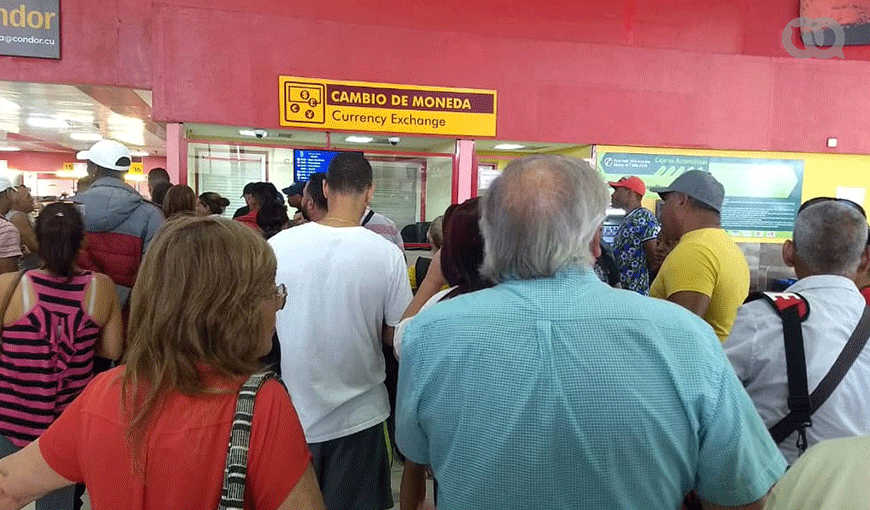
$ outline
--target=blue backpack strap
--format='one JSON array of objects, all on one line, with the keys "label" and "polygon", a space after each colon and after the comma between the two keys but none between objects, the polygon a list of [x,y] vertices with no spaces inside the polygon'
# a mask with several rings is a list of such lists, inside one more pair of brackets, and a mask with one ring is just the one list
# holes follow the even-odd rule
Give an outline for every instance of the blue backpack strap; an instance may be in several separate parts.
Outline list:
[{"label": "blue backpack strap", "polygon": [[797,293],[756,292],[751,294],[746,302],[763,299],[771,305],[782,320],[783,328],[789,392],[788,402],[789,414],[768,430],[777,445],[797,430],[799,434],[797,446],[801,453],[807,449],[806,428],[812,425],[811,419],[812,407],[808,389],[806,363],[801,323],[808,318],[810,310],[808,301]]}]

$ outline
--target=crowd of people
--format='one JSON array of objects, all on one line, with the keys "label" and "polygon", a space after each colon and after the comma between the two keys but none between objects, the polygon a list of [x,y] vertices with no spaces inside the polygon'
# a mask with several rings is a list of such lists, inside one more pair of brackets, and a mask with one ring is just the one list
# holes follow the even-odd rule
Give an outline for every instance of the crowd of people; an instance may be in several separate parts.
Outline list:
[{"label": "crowd of people", "polygon": [[[0,317],[0,509],[17,508],[36,499],[38,509],[74,509],[85,486],[93,508],[235,508],[373,510],[394,507],[389,468],[393,454],[404,461],[399,507],[414,510],[427,507],[427,476],[434,478],[436,506],[443,509],[676,508],[866,508],[870,503],[866,477],[870,469],[870,310],[856,285],[870,268],[867,215],[858,203],[832,198],[810,199],[796,213],[793,238],[783,244],[783,260],[799,279],[783,293],[750,294],[749,268],[743,253],[720,226],[725,188],[708,172],[686,171],[667,186],[649,189],[663,200],[659,218],[642,204],[647,185],[635,175],[608,184],[584,161],[560,156],[533,156],[510,162],[482,197],[451,205],[429,231],[434,253],[425,264],[408,263],[395,223],[370,208],[374,191],[371,165],[361,153],[341,153],[324,172],[280,192],[271,182],[249,183],[242,191],[247,206],[225,219],[226,197],[173,184],[159,171],[149,175],[150,202],[122,181],[131,157],[123,145],[103,140],[84,153],[93,182],[68,202],[43,207],[27,240],[12,211],[28,214],[25,192],[0,180],[0,243]],[[592,270],[602,255],[601,226],[608,203],[627,212],[611,247],[616,276],[609,285]],[[20,264],[22,247],[38,255],[37,268]]]}]

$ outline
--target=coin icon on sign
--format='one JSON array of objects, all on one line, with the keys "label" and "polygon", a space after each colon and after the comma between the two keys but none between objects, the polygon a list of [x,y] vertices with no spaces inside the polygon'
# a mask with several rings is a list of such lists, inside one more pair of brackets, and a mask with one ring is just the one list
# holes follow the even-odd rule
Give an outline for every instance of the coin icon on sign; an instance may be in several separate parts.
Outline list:
[{"label": "coin icon on sign", "polygon": [[288,81],[283,83],[283,92],[282,96],[283,104],[282,113],[284,125],[292,125],[292,123],[317,124],[324,124],[326,114],[325,107],[326,93],[325,84]]},{"label": "coin icon on sign", "polygon": [[613,161],[611,157],[607,157],[603,159],[603,166],[608,167],[612,166]]}]

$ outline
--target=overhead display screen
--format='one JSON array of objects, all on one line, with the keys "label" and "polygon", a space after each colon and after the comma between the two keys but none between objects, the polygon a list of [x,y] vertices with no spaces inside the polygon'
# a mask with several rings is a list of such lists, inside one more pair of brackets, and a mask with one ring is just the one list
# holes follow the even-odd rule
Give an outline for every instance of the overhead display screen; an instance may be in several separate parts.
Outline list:
[{"label": "overhead display screen", "polygon": [[[311,175],[318,172],[326,172],[330,164],[335,157],[343,151],[322,150],[294,149],[294,183],[307,182]],[[357,153],[362,154],[362,152]]]}]

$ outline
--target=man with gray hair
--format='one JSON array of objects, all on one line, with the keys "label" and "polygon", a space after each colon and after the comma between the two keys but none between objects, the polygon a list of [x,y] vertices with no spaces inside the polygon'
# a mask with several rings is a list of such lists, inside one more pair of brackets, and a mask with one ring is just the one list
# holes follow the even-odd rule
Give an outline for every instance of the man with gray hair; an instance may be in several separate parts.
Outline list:
[{"label": "man with gray hair", "polygon": [[[850,201],[824,198],[811,201],[801,207],[794,224],[794,239],[783,244],[783,261],[793,268],[799,280],[785,291],[786,295],[797,294],[808,302],[808,315],[801,324],[806,371],[806,387],[811,394],[834,364],[859,322],[865,307],[865,301],[853,281],[856,274],[868,269],[867,220],[861,207]],[[732,332],[724,344],[725,351],[766,425],[771,428],[789,413],[789,376],[787,372],[783,322],[771,306],[760,300],[747,303],[739,309]],[[811,446],[822,440],[870,434],[870,346],[865,346],[840,383],[811,417],[811,425],[805,429],[807,444]],[[794,463],[800,453],[797,444],[799,431],[794,431],[779,446],[789,463]]]},{"label": "man with gray hair", "polygon": [[601,175],[581,160],[557,156],[535,156],[511,162],[485,193],[480,211],[485,250],[482,271],[498,285],[441,302],[418,314],[405,329],[396,412],[396,435],[399,448],[412,462],[430,465],[439,484],[438,505],[440,510],[605,508],[609,509],[678,508],[683,497],[694,489],[710,508],[730,507],[761,508],[765,494],[785,469],[785,463],[732,370],[711,328],[703,320],[675,304],[608,287],[590,269],[600,250],[600,236],[609,194]]}]

